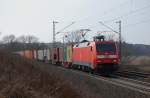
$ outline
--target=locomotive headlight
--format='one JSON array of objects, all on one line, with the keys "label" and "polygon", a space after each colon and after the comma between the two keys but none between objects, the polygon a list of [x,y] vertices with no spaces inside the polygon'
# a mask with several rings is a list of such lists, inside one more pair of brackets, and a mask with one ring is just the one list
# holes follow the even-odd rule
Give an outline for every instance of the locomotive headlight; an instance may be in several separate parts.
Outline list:
[{"label": "locomotive headlight", "polygon": [[98,55],[97,58],[102,58],[100,59],[105,58],[107,57],[104,55]]},{"label": "locomotive headlight", "polygon": [[117,60],[113,60],[113,62],[117,62]]},{"label": "locomotive headlight", "polygon": [[99,55],[96,57],[101,59],[104,58],[117,58],[117,55]]},{"label": "locomotive headlight", "polygon": [[109,58],[117,58],[117,55],[109,55]]}]

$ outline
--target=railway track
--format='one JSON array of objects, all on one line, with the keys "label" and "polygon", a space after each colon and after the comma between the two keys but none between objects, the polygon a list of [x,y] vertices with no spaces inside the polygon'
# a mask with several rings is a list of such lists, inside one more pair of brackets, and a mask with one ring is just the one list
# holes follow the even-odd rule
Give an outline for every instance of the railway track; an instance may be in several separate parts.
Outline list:
[{"label": "railway track", "polygon": [[121,86],[126,87],[133,90],[143,93],[148,94],[150,94],[150,84],[146,83],[148,82],[137,81],[132,79],[124,78],[117,78],[119,79],[111,78],[113,79],[108,79],[111,81],[116,83]]},{"label": "railway track", "polygon": [[146,94],[150,94],[150,83],[149,82],[145,82],[133,79],[122,77],[120,77],[116,76],[118,77],[113,77],[109,78],[108,76],[108,78],[100,76],[99,74],[95,74],[97,75],[93,75],[96,79],[101,80],[103,80],[114,85],[115,85],[127,88],[140,92]]},{"label": "railway track", "polygon": [[150,73],[139,72],[133,71],[117,71],[115,74],[115,75],[131,78],[129,77],[134,78],[134,77],[137,78],[148,78],[146,77],[150,76]]},{"label": "railway track", "polygon": [[[133,85],[137,88],[139,88],[144,91],[146,90],[147,91],[150,93],[150,82],[147,82],[143,80],[148,77],[149,75],[150,77],[150,73],[137,72],[133,71],[122,71],[118,72],[120,71],[117,72],[113,75],[112,76],[121,80],[121,81],[125,81],[130,82],[130,86],[133,86]],[[132,85],[131,84],[132,82]]]},{"label": "railway track", "polygon": [[[70,71],[74,72],[75,73],[80,74],[91,77],[92,78],[94,78],[98,80],[103,81],[107,83],[109,83],[113,85],[120,86],[124,88],[127,88],[141,93],[146,94],[150,94],[150,83],[145,82],[132,79],[121,77],[110,77],[112,78],[108,77],[105,77],[101,76],[98,74],[89,74],[89,73],[77,70],[70,69]],[[58,67],[64,70],[68,70],[66,68],[60,67]]]},{"label": "railway track", "polygon": [[107,79],[109,83],[110,82],[113,84],[124,87],[134,90],[141,92],[141,93],[150,94],[150,82],[146,82],[134,79],[123,77],[115,75],[111,75],[111,77],[106,78],[105,76],[105,78],[101,76],[98,74],[97,74],[93,76],[99,77],[105,79]]},{"label": "railway track", "polygon": [[150,88],[150,82],[147,82],[134,79],[128,78],[117,76],[116,77],[122,80],[128,81],[132,81],[130,82],[136,83],[142,85],[149,86]]},{"label": "railway track", "polygon": [[146,79],[149,78],[150,74],[150,73],[137,72],[133,71],[119,71],[115,73],[111,76],[125,80],[136,82],[144,85],[150,86],[150,84],[148,80]]}]

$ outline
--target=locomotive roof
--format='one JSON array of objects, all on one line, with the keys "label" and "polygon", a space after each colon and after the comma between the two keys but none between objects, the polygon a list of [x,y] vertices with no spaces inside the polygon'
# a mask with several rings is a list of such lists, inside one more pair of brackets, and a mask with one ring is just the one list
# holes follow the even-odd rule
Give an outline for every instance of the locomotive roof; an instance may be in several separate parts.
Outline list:
[{"label": "locomotive roof", "polygon": [[74,45],[73,47],[87,47],[94,43],[116,43],[113,41],[92,41],[90,42],[85,42],[79,43]]}]

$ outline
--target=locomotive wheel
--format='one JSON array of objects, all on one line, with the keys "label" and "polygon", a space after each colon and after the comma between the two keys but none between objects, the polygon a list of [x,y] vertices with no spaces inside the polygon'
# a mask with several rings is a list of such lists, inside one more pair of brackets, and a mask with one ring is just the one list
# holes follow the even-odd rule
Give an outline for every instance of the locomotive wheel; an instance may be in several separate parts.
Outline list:
[{"label": "locomotive wheel", "polygon": [[82,71],[85,71],[85,66],[81,66]]},{"label": "locomotive wheel", "polygon": [[82,65],[79,65],[78,68],[80,70],[82,70]]},{"label": "locomotive wheel", "polygon": [[88,70],[87,66],[84,66],[83,71],[86,72],[87,72],[87,68]]},{"label": "locomotive wheel", "polygon": [[87,66],[85,66],[84,69],[85,72],[88,72]]}]

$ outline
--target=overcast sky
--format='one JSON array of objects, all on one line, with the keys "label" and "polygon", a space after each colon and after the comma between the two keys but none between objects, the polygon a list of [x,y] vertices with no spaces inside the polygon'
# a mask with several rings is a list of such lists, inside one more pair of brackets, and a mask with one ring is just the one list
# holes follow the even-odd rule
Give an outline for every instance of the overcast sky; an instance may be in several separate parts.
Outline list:
[{"label": "overcast sky", "polygon": [[[34,35],[38,37],[42,42],[48,42],[52,41],[52,21],[54,20],[59,22],[56,26],[56,31],[58,31],[67,25],[68,25],[73,21],[77,22],[76,23],[64,31],[70,31],[80,29],[90,28],[92,31],[88,34],[90,37],[95,35],[97,31],[111,31],[97,22],[102,21],[107,25],[111,27],[117,31],[118,29],[118,24],[114,23],[119,20],[123,21],[122,22],[122,33],[123,37],[127,42],[134,43],[150,44],[150,0],[0,0],[0,32],[2,32],[1,36],[0,34],[0,38],[1,38],[6,35],[13,34],[16,36],[25,35]],[[57,36],[57,40],[61,40],[61,34]]]}]

